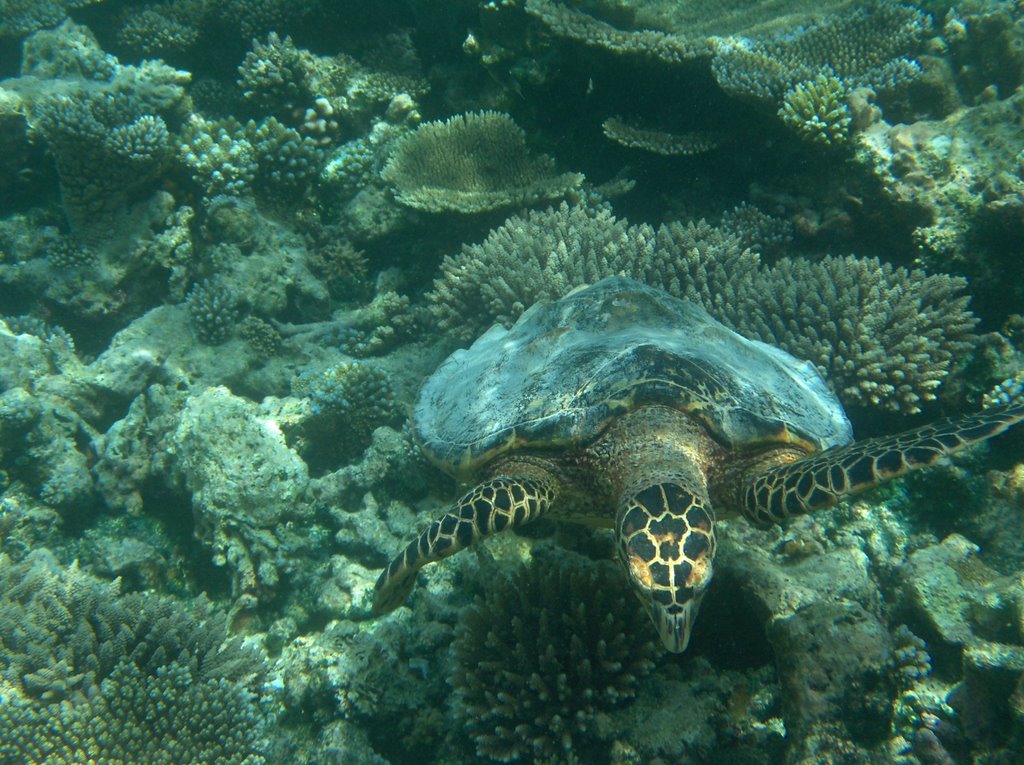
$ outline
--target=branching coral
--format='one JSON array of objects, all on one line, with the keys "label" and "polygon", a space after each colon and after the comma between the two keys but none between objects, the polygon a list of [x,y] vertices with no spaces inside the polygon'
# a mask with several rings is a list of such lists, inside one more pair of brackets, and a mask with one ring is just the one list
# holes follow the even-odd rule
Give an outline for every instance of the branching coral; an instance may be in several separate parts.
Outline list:
[{"label": "branching coral", "polygon": [[429,85],[419,74],[417,61],[406,54],[406,46],[400,43],[381,59],[399,70],[371,70],[346,53],[321,57],[296,46],[290,38],[271,32],[264,43],[256,39],[238,69],[240,87],[246,100],[264,114],[271,114],[321,145],[332,144],[344,124],[365,124],[370,116],[383,110],[392,99],[403,93],[413,97],[428,91]]},{"label": "branching coral", "polygon": [[0,706],[0,761],[30,765],[82,762],[111,763],[149,762],[168,765],[189,762],[258,765],[264,762],[265,719],[254,697],[265,668],[264,659],[235,639],[227,639],[225,616],[201,598],[192,610],[169,598],[140,594],[121,595],[117,584],[104,584],[73,567],[63,569],[46,551],[36,551],[20,564],[0,556],[0,664],[6,687]]},{"label": "branching coral", "polygon": [[965,279],[893,267],[874,258],[848,257],[826,258],[818,263],[785,259],[758,275],[752,290],[721,317],[746,334],[776,345],[816,364],[844,400],[912,414],[920,410],[921,404],[934,399],[937,390],[952,370],[954,361],[971,347],[976,319],[968,309],[969,297],[960,294],[967,284]]},{"label": "branching coral", "polygon": [[842,83],[836,77],[819,74],[813,79],[796,84],[783,95],[779,116],[800,134],[812,142],[824,145],[838,145],[846,142],[849,136],[849,128],[852,117],[846,101]]},{"label": "branching coral", "polygon": [[509,326],[532,302],[558,298],[575,286],[596,281],[609,274],[620,273],[639,279],[634,269],[650,254],[643,240],[654,238],[650,227],[631,228],[627,222],[616,220],[607,207],[570,206],[564,203],[556,210],[532,211],[523,216],[512,216],[480,244],[464,245],[460,255],[446,257],[441,266],[441,273],[427,297],[432,313],[442,328],[456,332],[461,340],[468,340],[495,320]]},{"label": "branching coral", "polygon": [[623,274],[699,303],[714,316],[743,334],[780,346],[816,364],[845,401],[913,414],[931,398],[952,369],[954,358],[968,347],[976,320],[967,308],[968,298],[959,294],[967,284],[961,279],[895,268],[874,259],[826,258],[819,262],[781,259],[774,267],[764,266],[757,253],[745,248],[761,237],[761,223],[747,236],[738,231],[742,215],[719,229],[704,222],[666,224],[657,229],[616,220],[607,209],[563,206],[509,219],[479,244],[465,246],[459,255],[446,258],[428,299],[431,312],[442,327],[453,330],[465,341],[494,320],[510,325],[533,301],[560,297],[572,288],[612,274]]},{"label": "branching coral", "polygon": [[321,371],[305,373],[297,378],[293,386],[294,394],[307,398],[314,413],[325,420],[328,428],[334,433],[334,440],[347,446],[343,451],[349,454],[360,451],[368,445],[373,429],[394,422],[398,413],[394,389],[390,376],[381,368],[369,363],[354,361],[340,363]]},{"label": "branching coral", "polygon": [[191,172],[193,179],[202,189],[207,200],[211,200],[218,195],[242,196],[249,192],[257,170],[255,152],[251,144],[244,136],[243,127],[233,118],[215,121],[208,120],[199,115],[192,115],[182,131],[182,142],[179,148],[179,158]]},{"label": "branching coral", "polygon": [[224,342],[236,330],[241,314],[236,301],[232,295],[218,283],[205,280],[193,286],[186,299],[190,322],[199,340],[204,344],[217,345]]},{"label": "branching coral", "polygon": [[0,0],[0,38],[19,36],[35,30],[55,26],[65,19],[68,10],[98,2],[101,0]]},{"label": "branching coral", "polygon": [[100,96],[67,97],[58,95],[37,105],[33,127],[44,136],[56,160],[61,182],[62,196],[69,220],[78,232],[89,239],[95,228],[106,229],[113,216],[153,182],[171,155],[170,137],[165,123],[159,116],[139,113],[136,105],[126,96],[109,94]]},{"label": "branching coral", "polygon": [[582,183],[582,175],[574,173],[554,175],[554,161],[548,156],[531,157],[527,151],[525,134],[507,114],[486,111],[453,116],[450,120],[425,123],[400,141],[382,173],[383,178],[396,186],[398,200],[411,207],[432,212],[452,211],[470,213],[520,205],[530,205],[564,196]]},{"label": "branching coral", "polygon": [[639,681],[653,669],[657,648],[644,631],[644,618],[619,571],[610,562],[596,563],[561,550],[557,554],[535,555],[534,563],[497,582],[463,614],[453,644],[456,712],[469,729],[479,755],[498,761],[559,761],[567,756],[576,758],[607,745],[600,742],[597,716],[630,701],[636,694]]},{"label": "branching coral", "polygon": [[290,196],[301,195],[317,176],[323,159],[321,151],[314,140],[303,136],[295,129],[287,127],[274,117],[270,117],[257,124],[250,121],[246,131],[257,158],[259,184],[257,189],[281,203],[280,195],[286,194]]},{"label": "branching coral", "polygon": [[56,163],[66,214],[77,235],[89,239],[107,239],[136,202],[147,199],[173,151],[166,119],[175,115],[184,97],[184,85],[190,77],[159,62],[144,62],[138,66],[122,66],[116,58],[103,52],[87,29],[67,22],[58,29],[34,33],[25,43],[23,77],[9,80],[4,85],[23,95],[32,131],[44,140]]}]

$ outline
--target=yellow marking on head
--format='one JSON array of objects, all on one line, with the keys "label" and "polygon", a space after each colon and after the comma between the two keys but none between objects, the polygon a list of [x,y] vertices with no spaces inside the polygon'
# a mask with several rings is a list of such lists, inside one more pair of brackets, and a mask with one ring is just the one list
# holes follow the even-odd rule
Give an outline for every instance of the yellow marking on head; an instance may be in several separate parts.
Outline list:
[{"label": "yellow marking on head", "polygon": [[635,580],[647,588],[652,588],[654,584],[652,574],[648,562],[639,556],[634,554],[630,554],[628,563],[631,574]]}]

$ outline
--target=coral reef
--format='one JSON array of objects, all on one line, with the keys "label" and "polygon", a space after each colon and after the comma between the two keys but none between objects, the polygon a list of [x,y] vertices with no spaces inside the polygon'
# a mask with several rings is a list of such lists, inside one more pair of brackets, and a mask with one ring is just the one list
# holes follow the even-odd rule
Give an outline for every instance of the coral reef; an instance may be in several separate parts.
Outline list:
[{"label": "coral reef", "polygon": [[495,112],[481,112],[454,116],[446,121],[421,124],[412,134],[400,141],[382,171],[382,177],[396,187],[396,198],[405,205],[430,212],[450,211],[468,213],[533,204],[563,197],[582,183],[582,176],[574,173],[554,174],[554,161],[545,155],[533,158],[528,154],[525,134],[508,115]]},{"label": "coral reef", "polygon": [[3,701],[0,705],[0,757],[1,761],[35,764],[62,762],[132,762],[142,758],[155,763],[207,762],[258,765],[265,762],[267,715],[258,707],[257,696],[266,667],[261,654],[226,635],[226,617],[201,598],[191,609],[168,597],[119,593],[117,584],[105,584],[74,567],[63,568],[46,551],[37,551],[18,564],[0,556],[2,587],[0,638],[3,656]]},{"label": "coral reef", "polygon": [[[213,551],[215,564],[228,567],[234,598],[269,598],[278,587],[282,574],[289,570],[288,556],[303,546],[303,539],[317,536],[319,529],[305,525],[310,519],[310,508],[300,500],[308,482],[308,468],[298,454],[286,444],[270,403],[262,409],[222,388],[209,388],[187,399],[168,444],[178,457],[170,466],[177,481],[189,490],[197,537]],[[302,524],[302,534],[293,533],[292,526]]]},{"label": "coral reef", "polygon": [[0,0],[0,756],[0,762],[459,764],[506,758],[546,763],[755,765],[1016,763],[1024,746],[1024,459],[1013,433],[931,472],[764,532],[724,518],[715,581],[685,657],[654,657],[649,626],[610,566],[607,532],[541,521],[427,573],[409,608],[375,619],[372,588],[382,565],[458,488],[423,457],[404,414],[426,375],[495,321],[510,325],[533,303],[620,273],[696,302],[738,332],[810,360],[843,400],[858,436],[891,431],[931,417],[1018,402],[1024,385],[1023,152],[1024,23],[1016,0],[907,1],[887,0],[476,0],[358,3],[282,0]]},{"label": "coral reef", "polygon": [[653,668],[657,650],[653,642],[639,630],[644,620],[619,571],[609,563],[598,564],[564,553],[543,555],[537,549],[534,564],[494,583],[477,603],[465,611],[455,634],[453,649],[456,667],[453,683],[458,717],[468,726],[478,754],[500,762],[549,760],[571,756],[584,758],[587,751],[601,751],[597,716],[635,698],[638,684]]},{"label": "coral reef", "polygon": [[155,180],[172,155],[170,135],[164,119],[179,107],[189,75],[152,60],[137,66],[121,65],[115,57],[103,53],[88,30],[67,22],[57,30],[38,32],[27,40],[22,77],[4,82],[6,87],[21,92],[27,100],[31,129],[45,140],[55,160],[60,177],[62,197],[69,221],[79,237],[102,237],[126,207],[154,188]]},{"label": "coral reef", "polygon": [[233,298],[222,286],[209,281],[203,281],[192,288],[187,297],[186,303],[192,328],[201,342],[211,345],[217,345],[224,342],[235,330],[241,317],[238,307]]}]

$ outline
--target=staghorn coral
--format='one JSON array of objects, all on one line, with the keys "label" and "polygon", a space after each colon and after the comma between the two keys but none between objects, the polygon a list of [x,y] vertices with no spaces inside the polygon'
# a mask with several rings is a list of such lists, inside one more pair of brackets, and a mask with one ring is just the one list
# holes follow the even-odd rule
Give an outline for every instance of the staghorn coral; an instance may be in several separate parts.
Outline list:
[{"label": "staghorn coral", "polygon": [[697,302],[718,319],[743,334],[778,346],[817,365],[844,401],[912,414],[931,399],[952,368],[955,357],[969,347],[976,320],[967,308],[968,298],[959,294],[967,284],[963,279],[896,268],[873,259],[828,257],[818,262],[784,259],[769,267],[747,246],[761,234],[754,230],[748,239],[733,230],[735,220],[718,229],[704,222],[663,224],[658,230],[616,219],[607,209],[565,205],[510,218],[479,244],[465,246],[459,255],[446,257],[427,301],[437,323],[466,341],[495,320],[509,326],[533,301],[558,298],[574,287],[614,274],[623,274]]},{"label": "staghorn coral", "polygon": [[446,121],[425,123],[399,142],[382,172],[382,177],[395,186],[398,201],[413,208],[434,212],[472,213],[520,205],[530,205],[564,196],[582,183],[583,176],[575,173],[554,174],[554,162],[549,156],[531,157],[527,151],[525,134],[507,114],[486,111],[453,116]]},{"label": "staghorn coral", "polygon": [[191,609],[171,598],[139,593],[121,595],[118,583],[103,583],[73,566],[64,569],[47,550],[35,550],[20,564],[0,555],[0,662],[4,691],[0,709],[0,761],[30,765],[88,762],[117,765],[143,761],[161,764],[198,763],[261,765],[264,761],[266,715],[258,709],[255,695],[265,670],[265,660],[251,648],[227,636],[225,616],[201,597]]},{"label": "staghorn coral", "polygon": [[500,580],[462,614],[452,646],[455,669],[453,680],[456,714],[469,729],[479,755],[498,761],[547,761],[593,753],[611,745],[601,739],[597,717],[634,699],[639,681],[653,669],[658,649],[642,629],[644,620],[619,571],[608,561],[597,563],[561,550],[544,554],[536,550],[533,563]]},{"label": "staghorn coral", "polygon": [[693,131],[682,134],[675,134],[653,129],[640,127],[629,123],[618,117],[610,117],[602,123],[603,134],[609,139],[629,148],[634,148],[665,156],[701,154],[718,147],[718,140],[707,131]]},{"label": "staghorn coral", "polygon": [[843,85],[837,77],[820,74],[810,80],[798,83],[784,93],[779,114],[783,122],[795,129],[801,136],[814,143],[832,146],[844,144],[849,139],[849,129],[852,117],[846,101]]},{"label": "staghorn coral", "polygon": [[716,46],[712,69],[719,84],[729,93],[765,100],[776,100],[790,88],[821,75],[836,77],[848,91],[862,86],[880,90],[892,90],[914,79],[921,71],[913,57],[930,27],[930,17],[915,8],[886,0],[880,0],[847,12],[833,14],[813,23],[759,40],[752,40],[740,37],[721,40]]}]

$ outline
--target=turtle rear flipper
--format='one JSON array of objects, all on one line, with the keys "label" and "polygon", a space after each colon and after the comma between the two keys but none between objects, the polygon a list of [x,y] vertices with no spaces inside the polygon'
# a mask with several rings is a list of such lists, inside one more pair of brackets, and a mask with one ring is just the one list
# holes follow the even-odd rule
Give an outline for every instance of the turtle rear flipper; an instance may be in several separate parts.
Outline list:
[{"label": "turtle rear flipper", "polygon": [[555,484],[553,479],[508,477],[502,476],[485,481],[467,493],[440,519],[435,521],[390,562],[376,582],[373,610],[375,614],[386,614],[402,605],[413,588],[418,571],[425,565],[453,555],[485,536],[527,523],[545,513],[555,498]]},{"label": "turtle rear flipper", "polygon": [[967,446],[998,435],[1024,419],[1024,403],[1002,408],[989,410],[962,418],[944,420],[899,434],[871,439],[824,451],[792,463],[771,469],[756,476],[743,493],[743,512],[754,522],[762,525],[780,522],[790,515],[802,514],[833,505],[845,496],[865,490],[914,470],[928,467]]}]

